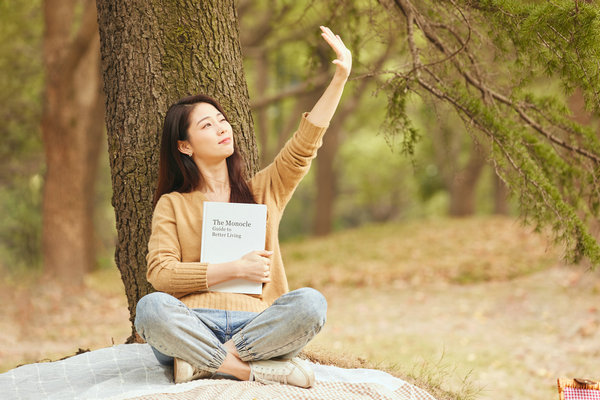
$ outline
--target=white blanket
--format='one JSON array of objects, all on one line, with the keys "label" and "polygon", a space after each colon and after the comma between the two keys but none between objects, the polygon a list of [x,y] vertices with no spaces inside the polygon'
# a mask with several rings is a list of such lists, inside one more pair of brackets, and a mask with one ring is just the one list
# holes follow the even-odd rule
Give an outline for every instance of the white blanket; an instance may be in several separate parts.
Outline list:
[{"label": "white blanket", "polygon": [[136,398],[151,399],[289,399],[362,399],[373,398],[406,400],[411,399],[436,400],[428,393],[402,380],[381,371],[368,369],[346,369],[330,366],[315,364],[316,385],[309,390],[280,385],[264,385],[253,382],[242,382],[225,379],[199,380],[183,384],[172,384],[172,368],[160,365],[147,344],[123,344],[82,354],[61,361],[25,365],[0,375],[0,399],[109,399],[116,400]]}]

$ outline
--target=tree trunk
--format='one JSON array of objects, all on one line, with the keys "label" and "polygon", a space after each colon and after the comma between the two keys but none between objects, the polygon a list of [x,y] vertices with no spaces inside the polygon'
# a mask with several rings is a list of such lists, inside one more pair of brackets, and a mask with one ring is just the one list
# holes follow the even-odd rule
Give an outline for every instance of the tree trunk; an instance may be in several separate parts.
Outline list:
[{"label": "tree trunk", "polygon": [[465,216],[474,214],[476,207],[476,198],[475,194],[476,186],[485,163],[485,158],[481,153],[479,149],[473,146],[469,160],[466,166],[455,175],[450,188],[450,205],[449,214],[453,216]]},{"label": "tree trunk", "polygon": [[[340,142],[341,131],[345,121],[358,109],[362,98],[369,84],[369,80],[362,79],[350,96],[350,100],[345,101],[341,109],[332,120],[327,134],[324,138],[323,145],[319,152],[319,156],[316,161],[316,183],[317,191],[316,206],[314,218],[313,229],[315,235],[320,236],[330,234],[333,227],[334,217],[334,206],[337,195],[337,173],[334,163],[341,143]],[[386,49],[373,65],[373,70],[378,71],[390,56],[393,44],[391,37]],[[326,56],[321,54],[322,65],[327,65]]]},{"label": "tree trunk", "polygon": [[[97,30],[95,8],[92,1],[86,3],[81,21],[75,21],[74,11],[77,1],[46,0],[44,7],[45,24],[44,45],[44,61],[46,72],[46,81],[42,122],[42,129],[47,168],[43,196],[43,243],[44,265],[46,274],[75,285],[83,283],[83,276],[93,268],[95,261],[93,220],[94,187],[99,157],[99,149],[103,134],[104,100],[100,86],[99,57],[99,40]],[[80,22],[80,29],[72,40],[73,24]]]},{"label": "tree trunk", "polygon": [[[578,87],[568,99],[568,105],[571,112],[571,119],[579,124],[590,127],[593,126],[593,122],[598,116],[586,110],[582,89]],[[600,242],[600,220],[593,218],[587,223],[593,236]],[[600,135],[600,131],[597,130],[597,134]],[[581,217],[584,218],[582,213],[580,212]]]},{"label": "tree trunk", "polygon": [[509,215],[509,205],[508,200],[509,194],[509,190],[505,183],[498,175],[494,169],[490,172],[493,174],[494,196],[494,214],[501,215]]},{"label": "tree trunk", "polygon": [[334,164],[335,158],[340,144],[339,138],[341,129],[341,125],[336,121],[328,130],[327,134],[324,138],[322,147],[319,151],[319,156],[316,163],[316,187],[317,191],[315,212],[314,217],[314,234],[318,236],[324,236],[331,232],[333,224],[333,219],[334,203],[337,196],[337,175]]},{"label": "tree trunk", "polygon": [[247,162],[250,173],[254,173],[258,164],[246,83],[243,71],[237,16],[233,0],[192,2],[187,1],[97,0],[99,19],[104,86],[107,97],[107,128],[115,213],[118,235],[116,262],[124,282],[132,323],[135,317],[135,306],[140,298],[153,290],[146,279],[146,256],[152,213],[152,199],[155,188],[158,169],[160,134],[164,117],[169,105],[185,95],[204,93],[219,99],[232,121],[237,145]]},{"label": "tree trunk", "polygon": [[585,106],[585,102],[581,88],[576,88],[572,95],[568,99],[568,105],[570,110],[572,114],[572,120],[582,125],[586,126],[590,126],[593,118],[593,114],[586,110]]}]

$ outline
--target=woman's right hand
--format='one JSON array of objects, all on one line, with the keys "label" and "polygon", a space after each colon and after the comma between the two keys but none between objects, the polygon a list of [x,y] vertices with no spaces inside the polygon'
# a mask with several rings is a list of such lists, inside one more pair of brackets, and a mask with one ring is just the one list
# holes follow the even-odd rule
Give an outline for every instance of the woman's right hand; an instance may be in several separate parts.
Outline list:
[{"label": "woman's right hand", "polygon": [[253,251],[245,255],[237,261],[239,277],[253,282],[266,283],[270,282],[270,272],[271,258],[274,252],[265,250],[256,250],[258,251]]},{"label": "woman's right hand", "polygon": [[321,26],[322,33],[321,34],[324,39],[336,53],[337,59],[331,62],[336,65],[336,76],[340,76],[344,79],[348,78],[350,74],[352,65],[352,55],[349,49],[347,49],[340,36],[333,33],[330,28]]}]

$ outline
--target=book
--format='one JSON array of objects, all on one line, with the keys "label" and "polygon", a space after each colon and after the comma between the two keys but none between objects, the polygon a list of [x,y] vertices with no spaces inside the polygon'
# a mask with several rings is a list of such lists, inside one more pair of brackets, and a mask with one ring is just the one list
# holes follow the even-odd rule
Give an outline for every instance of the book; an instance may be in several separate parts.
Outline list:
[{"label": "book", "polygon": [[[236,260],[253,251],[265,249],[267,206],[262,204],[230,203],[205,201],[203,210],[201,256],[199,261],[207,263],[222,263]],[[211,286],[210,291],[238,293],[262,294],[262,283],[239,279],[235,279]]]}]

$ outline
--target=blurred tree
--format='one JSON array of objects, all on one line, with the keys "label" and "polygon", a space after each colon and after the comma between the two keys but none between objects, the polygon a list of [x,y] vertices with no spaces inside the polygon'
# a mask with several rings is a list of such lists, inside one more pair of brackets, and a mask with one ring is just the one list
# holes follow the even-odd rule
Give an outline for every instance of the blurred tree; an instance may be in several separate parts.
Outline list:
[{"label": "blurred tree", "polygon": [[[328,134],[324,139],[323,147],[320,151],[317,161],[316,177],[317,193],[313,232],[317,235],[325,235],[330,233],[333,227],[334,213],[333,207],[336,197],[337,177],[334,162],[340,146],[340,138],[344,123],[361,105],[361,99],[373,81],[366,79],[362,79],[355,84],[350,98],[345,101],[335,115],[331,122]],[[392,53],[394,41],[390,35],[386,40],[387,45],[374,59],[371,68],[376,71],[381,69]]]},{"label": "blurred tree", "polygon": [[258,164],[246,83],[243,72],[236,10],[233,1],[174,2],[165,0],[150,2],[136,0],[124,2],[117,0],[97,0],[99,18],[104,87],[107,97],[107,126],[113,190],[113,205],[115,209],[118,235],[116,262],[122,276],[127,296],[132,322],[135,317],[135,307],[139,298],[153,290],[146,280],[146,256],[152,213],[152,200],[157,178],[160,132],[168,106],[183,96],[198,93],[205,93],[218,99],[234,123],[235,141],[243,153],[250,172],[255,172]]},{"label": "blurred tree", "polygon": [[42,110],[43,69],[41,60],[43,27],[41,0],[34,0],[29,2],[13,1],[0,1],[0,114],[2,121],[0,128],[0,217],[0,271],[8,270],[12,271],[39,268],[41,263],[41,175],[43,171],[43,150],[39,122]]},{"label": "blurred tree", "polygon": [[37,124],[41,114],[41,103],[40,98],[43,77],[41,60],[38,56],[42,49],[42,28],[41,1],[35,1],[27,3],[6,1],[0,3],[0,105],[0,112],[3,122],[0,126],[0,134],[3,139],[0,143],[0,185],[9,185],[15,175],[31,175],[39,172],[41,161],[41,137]]},{"label": "blurred tree", "polygon": [[[367,2],[340,1],[315,3],[246,1],[239,4],[242,36],[242,47],[251,69],[255,72],[252,107],[257,123],[257,133],[263,165],[270,162],[283,145],[297,123],[299,114],[308,109],[319,97],[328,81],[329,53],[327,46],[307,36],[306,32],[317,31],[319,25],[325,24],[342,33],[345,41],[352,47],[354,54],[353,75],[365,78],[373,71],[380,69],[393,53],[395,40],[394,31],[386,31],[389,35],[383,45],[372,45],[362,63],[358,56],[365,41],[372,38],[369,32],[376,20],[381,21],[381,9],[372,9]],[[316,196],[313,207],[307,207],[306,211],[313,214],[312,233],[319,235],[328,234],[332,230],[334,218],[334,204],[337,197],[337,169],[334,163],[341,143],[340,138],[347,120],[361,105],[364,94],[375,86],[372,79],[357,79],[353,78],[344,101],[332,120],[318,157],[315,161],[315,173]],[[303,62],[308,64],[306,68],[298,68]]]},{"label": "blurred tree", "polygon": [[581,88],[587,109],[596,112],[600,109],[600,86],[598,60],[600,56],[600,6],[596,3],[577,1],[527,2],[512,0],[464,1],[446,0],[442,1],[380,0],[380,4],[389,10],[390,18],[406,31],[405,40],[410,56],[407,65],[387,71],[392,76],[388,81],[389,96],[387,126],[389,134],[403,138],[406,152],[413,153],[418,134],[406,112],[407,93],[416,93],[422,97],[446,103],[460,116],[482,147],[489,148],[489,157],[497,172],[519,199],[526,221],[553,228],[556,241],[566,245],[566,258],[572,262],[586,256],[594,264],[600,263],[600,247],[588,229],[589,220],[597,219],[600,206],[600,142],[595,132],[572,121],[564,101],[551,94],[538,95],[531,88],[531,82],[538,77],[560,80],[566,93],[571,93],[577,87]]},{"label": "blurred tree", "polygon": [[[448,214],[452,216],[464,216],[473,215],[476,210],[476,188],[486,164],[486,158],[487,150],[472,141],[470,137],[464,134],[465,129],[457,118],[452,118],[451,110],[440,105],[433,109],[424,106],[427,117],[425,123],[430,136],[434,156],[432,161],[436,164],[445,189],[449,194]],[[436,110],[436,115],[432,116],[431,110]]]},{"label": "blurred tree", "polygon": [[94,0],[88,0],[82,3],[77,0],[44,0],[44,63],[46,74],[42,128],[46,162],[46,170],[43,199],[43,226],[42,237],[45,273],[74,284],[82,283],[84,274],[90,271],[95,263],[93,218],[94,190],[103,131],[104,103],[100,83],[99,43]]},{"label": "blurred tree", "polygon": [[576,88],[572,94],[568,98],[568,105],[570,110],[572,114],[572,119],[578,123],[582,125],[590,126],[593,129],[598,130],[593,125],[595,121],[594,114],[586,109],[586,103],[583,94],[582,90],[580,88]]},{"label": "blurred tree", "polygon": [[372,128],[364,124],[364,119],[374,114],[383,117],[379,110],[366,110],[364,105],[360,112],[363,116],[358,116],[358,123],[349,125],[348,129],[356,130],[353,134],[345,137],[336,162],[340,174],[339,195],[336,204],[338,210],[335,224],[335,228],[342,229],[372,222],[385,222],[397,218],[406,217],[408,213],[417,213],[418,201],[419,197],[417,193],[416,179],[407,179],[413,175],[413,169],[409,160],[391,151],[387,143],[377,136],[373,135]]},{"label": "blurred tree", "polygon": [[[413,123],[419,126],[419,130],[427,133],[419,143],[419,151],[414,154],[414,161],[420,165],[429,165],[429,171],[417,172],[416,177],[422,184],[424,200],[434,195],[437,190],[447,192],[448,205],[445,214],[461,217],[483,212],[505,215],[509,213],[506,188],[489,162],[489,149],[473,138],[474,134],[460,119],[446,103],[425,101],[418,97],[408,112]],[[482,186],[489,186],[482,197]],[[436,180],[428,183],[427,176]],[[486,183],[490,172],[491,183]]]}]

